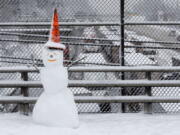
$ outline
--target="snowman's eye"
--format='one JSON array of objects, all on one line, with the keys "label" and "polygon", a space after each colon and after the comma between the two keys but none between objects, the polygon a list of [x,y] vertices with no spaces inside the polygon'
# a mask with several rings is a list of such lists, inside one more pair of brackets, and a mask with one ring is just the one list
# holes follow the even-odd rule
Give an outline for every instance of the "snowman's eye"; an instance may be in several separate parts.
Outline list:
[{"label": "snowman's eye", "polygon": [[53,58],[53,55],[51,53],[50,58]]}]

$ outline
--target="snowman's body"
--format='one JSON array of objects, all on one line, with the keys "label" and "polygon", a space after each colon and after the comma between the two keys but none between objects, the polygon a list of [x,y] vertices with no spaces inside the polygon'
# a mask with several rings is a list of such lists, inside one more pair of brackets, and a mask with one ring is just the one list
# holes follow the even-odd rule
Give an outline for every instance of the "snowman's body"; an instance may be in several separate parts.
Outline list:
[{"label": "snowman's body", "polygon": [[[42,94],[39,98],[34,108],[33,113],[33,118],[36,122],[48,125],[63,127],[74,128],[78,127],[79,123],[78,114],[74,100],[74,98],[72,92],[67,88],[68,82],[68,77],[67,70],[63,65],[63,51],[54,49],[49,49],[46,44],[44,48],[43,53],[43,62],[45,66],[45,67],[41,69],[40,74],[42,83],[44,88],[44,92]],[[49,42],[47,44],[55,45],[57,43]]]}]

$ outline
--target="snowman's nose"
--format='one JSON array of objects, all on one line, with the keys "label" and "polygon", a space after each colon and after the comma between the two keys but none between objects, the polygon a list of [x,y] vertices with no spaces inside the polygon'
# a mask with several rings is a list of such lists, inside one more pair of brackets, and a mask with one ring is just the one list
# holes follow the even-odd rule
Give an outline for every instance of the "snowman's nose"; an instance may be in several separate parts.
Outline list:
[{"label": "snowman's nose", "polygon": [[53,58],[53,55],[50,55],[50,58]]}]

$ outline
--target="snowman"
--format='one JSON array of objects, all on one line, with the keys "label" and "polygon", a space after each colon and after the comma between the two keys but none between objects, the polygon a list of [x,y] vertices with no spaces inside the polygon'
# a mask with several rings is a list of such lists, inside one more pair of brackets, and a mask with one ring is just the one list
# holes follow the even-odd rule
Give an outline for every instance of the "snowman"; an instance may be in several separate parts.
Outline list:
[{"label": "snowman", "polygon": [[75,104],[73,95],[71,91],[67,88],[68,84],[68,77],[67,70],[63,65],[63,52],[65,48],[65,46],[64,45],[60,43],[60,34],[58,20],[58,14],[56,8],[54,11],[53,20],[51,26],[51,28],[49,40],[45,45],[43,49],[42,56],[43,62],[45,66],[40,71],[40,73],[41,81],[43,85],[44,91],[37,101],[34,108],[33,113],[33,119],[35,122],[43,124],[68,128],[76,128],[79,126],[79,122],[77,109]]}]

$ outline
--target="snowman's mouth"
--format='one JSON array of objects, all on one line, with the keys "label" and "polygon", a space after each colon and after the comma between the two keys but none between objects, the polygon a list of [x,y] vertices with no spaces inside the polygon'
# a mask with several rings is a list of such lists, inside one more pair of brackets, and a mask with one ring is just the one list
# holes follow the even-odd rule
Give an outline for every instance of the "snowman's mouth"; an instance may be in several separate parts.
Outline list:
[{"label": "snowman's mouth", "polygon": [[55,62],[57,60],[55,59],[51,59],[53,60],[48,60],[48,62]]},{"label": "snowman's mouth", "polygon": [[51,47],[47,47],[51,50],[60,50],[64,51],[64,49],[63,48]]}]

